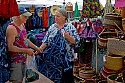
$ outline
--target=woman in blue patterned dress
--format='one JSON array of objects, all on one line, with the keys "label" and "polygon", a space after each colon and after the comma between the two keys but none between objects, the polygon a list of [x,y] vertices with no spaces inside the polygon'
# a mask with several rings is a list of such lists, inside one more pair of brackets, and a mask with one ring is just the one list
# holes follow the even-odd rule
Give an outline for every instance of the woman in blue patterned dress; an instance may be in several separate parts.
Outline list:
[{"label": "woman in blue patterned dress", "polygon": [[56,10],[55,21],[57,23],[52,24],[52,26],[50,26],[42,42],[43,42],[41,46],[39,47],[42,49],[43,53],[43,57],[44,59],[42,64],[39,70],[40,72],[53,81],[55,82],[53,83],[74,83],[73,72],[74,55],[74,49],[78,44],[80,40],[80,38],[77,32],[75,27],[70,23],[66,22],[67,18],[67,13],[65,9],[61,8],[60,8]]}]

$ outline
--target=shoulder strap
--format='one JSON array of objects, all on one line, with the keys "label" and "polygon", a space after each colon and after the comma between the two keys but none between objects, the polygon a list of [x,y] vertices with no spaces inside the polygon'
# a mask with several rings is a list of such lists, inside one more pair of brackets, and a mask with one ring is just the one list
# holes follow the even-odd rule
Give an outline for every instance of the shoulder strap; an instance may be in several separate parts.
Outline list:
[{"label": "shoulder strap", "polygon": [[11,25],[13,25],[19,33],[20,29],[13,23],[8,24]]}]

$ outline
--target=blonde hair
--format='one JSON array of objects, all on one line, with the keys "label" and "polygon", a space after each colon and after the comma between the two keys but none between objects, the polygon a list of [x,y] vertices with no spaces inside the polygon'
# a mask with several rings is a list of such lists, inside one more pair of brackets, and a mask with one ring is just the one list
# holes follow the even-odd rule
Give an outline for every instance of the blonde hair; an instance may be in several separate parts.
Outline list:
[{"label": "blonde hair", "polygon": [[16,21],[18,16],[13,16],[11,19],[14,21]]}]

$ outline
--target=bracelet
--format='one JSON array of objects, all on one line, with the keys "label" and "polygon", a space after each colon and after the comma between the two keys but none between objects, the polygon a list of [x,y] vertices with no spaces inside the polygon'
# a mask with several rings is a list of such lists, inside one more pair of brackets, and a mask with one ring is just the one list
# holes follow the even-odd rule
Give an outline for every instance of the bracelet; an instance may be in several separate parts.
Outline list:
[{"label": "bracelet", "polygon": [[38,48],[38,46],[36,46],[34,47]]}]

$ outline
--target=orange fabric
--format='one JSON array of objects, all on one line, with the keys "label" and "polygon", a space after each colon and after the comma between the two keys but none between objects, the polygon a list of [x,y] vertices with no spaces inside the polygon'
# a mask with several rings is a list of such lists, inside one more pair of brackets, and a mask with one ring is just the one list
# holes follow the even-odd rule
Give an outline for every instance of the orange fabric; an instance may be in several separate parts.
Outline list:
[{"label": "orange fabric", "polygon": [[42,27],[48,27],[48,8],[46,7],[42,9],[42,13],[43,11],[42,16]]}]

